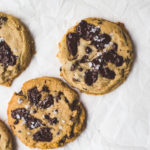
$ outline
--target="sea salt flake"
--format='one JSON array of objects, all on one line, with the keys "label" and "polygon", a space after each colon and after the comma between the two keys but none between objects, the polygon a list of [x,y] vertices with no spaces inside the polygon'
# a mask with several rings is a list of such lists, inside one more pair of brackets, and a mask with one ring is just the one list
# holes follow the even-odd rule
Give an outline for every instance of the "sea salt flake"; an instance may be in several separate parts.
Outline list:
[{"label": "sea salt flake", "polygon": [[92,62],[90,62],[88,63],[89,67],[92,67]]},{"label": "sea salt flake", "polygon": [[63,123],[65,123],[65,120],[62,120]]},{"label": "sea salt flake", "polygon": [[24,118],[22,118],[22,125],[25,124],[26,124],[26,122]]},{"label": "sea salt flake", "polygon": [[102,52],[98,52],[97,55],[97,56],[101,56],[102,54]]},{"label": "sea salt flake", "polygon": [[21,119],[20,115],[18,113],[16,116],[17,119]]},{"label": "sea salt flake", "polygon": [[62,130],[64,128],[61,126],[59,126],[59,129]]},{"label": "sea salt flake", "polygon": [[18,52],[18,50],[16,49],[12,50],[15,52]]},{"label": "sea salt flake", "polygon": [[29,135],[32,133],[28,132],[26,133]]},{"label": "sea salt flake", "polygon": [[56,110],[57,109],[53,110],[53,114],[55,114],[55,115],[59,112]]},{"label": "sea salt flake", "polygon": [[18,100],[18,104],[20,104],[24,101],[23,100],[19,98]]},{"label": "sea salt flake", "polygon": [[25,108],[28,109],[29,107],[29,105],[25,105]]}]

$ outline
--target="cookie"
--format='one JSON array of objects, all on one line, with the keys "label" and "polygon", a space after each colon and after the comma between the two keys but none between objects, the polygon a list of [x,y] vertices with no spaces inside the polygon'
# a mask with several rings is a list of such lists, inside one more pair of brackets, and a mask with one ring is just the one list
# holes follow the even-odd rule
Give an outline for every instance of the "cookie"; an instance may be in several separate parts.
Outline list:
[{"label": "cookie", "polygon": [[0,85],[10,86],[13,80],[22,72],[23,72],[28,65],[34,52],[34,43],[31,37],[29,32],[25,26],[16,18],[10,15],[3,13],[0,12]]},{"label": "cookie", "polygon": [[13,150],[12,139],[11,135],[8,129],[4,123],[0,120],[0,150]]},{"label": "cookie", "polygon": [[51,77],[41,77],[25,82],[20,92],[14,94],[8,106],[8,122],[15,135],[17,135],[20,140],[26,145],[32,148],[37,148],[44,149],[55,148],[63,146],[67,143],[72,141],[84,130],[86,121],[86,117],[85,110],[83,106],[79,100],[79,96],[75,91],[70,88],[63,82],[60,79]]},{"label": "cookie", "polygon": [[69,29],[62,39],[62,40],[59,44],[59,51],[57,55],[62,65],[60,75],[72,86],[79,89],[82,93],[83,92],[90,94],[99,95],[107,93],[118,87],[122,83],[124,82],[128,75],[130,70],[133,59],[133,48],[132,43],[128,34],[123,24],[119,23],[114,23],[103,19],[97,18],[87,18],[78,23],[73,27]]}]

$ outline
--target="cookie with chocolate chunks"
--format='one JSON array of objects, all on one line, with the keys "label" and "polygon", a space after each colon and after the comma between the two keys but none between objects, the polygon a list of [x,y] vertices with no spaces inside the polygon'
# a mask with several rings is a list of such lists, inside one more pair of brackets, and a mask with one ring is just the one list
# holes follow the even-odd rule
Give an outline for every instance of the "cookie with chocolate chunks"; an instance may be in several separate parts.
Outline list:
[{"label": "cookie with chocolate chunks", "polygon": [[9,130],[3,121],[0,120],[0,150],[13,150],[13,143],[12,140],[13,142],[12,137]]},{"label": "cookie with chocolate chunks", "polygon": [[72,86],[79,89],[82,92],[89,93],[87,94],[101,95],[109,92],[116,88],[125,81],[130,71],[133,60],[133,48],[131,40],[128,33],[123,24],[119,23],[115,23],[99,18],[87,18],[82,20],[73,27],[69,29],[62,39],[62,40],[59,44],[59,51],[57,55],[62,65],[61,68],[60,75]]},{"label": "cookie with chocolate chunks", "polygon": [[34,148],[46,149],[55,148],[63,146],[67,143],[72,141],[84,130],[86,122],[86,115],[85,110],[82,104],[79,100],[79,95],[60,79],[51,77],[41,77],[28,81],[24,83],[20,92],[14,94],[9,103],[7,112],[8,116],[8,122],[14,134],[27,146]]},{"label": "cookie with chocolate chunks", "polygon": [[0,12],[0,85],[9,86],[11,85],[12,81],[24,71],[30,62],[32,56],[34,52],[34,43],[28,30],[21,21],[14,17],[10,15],[3,13]]}]

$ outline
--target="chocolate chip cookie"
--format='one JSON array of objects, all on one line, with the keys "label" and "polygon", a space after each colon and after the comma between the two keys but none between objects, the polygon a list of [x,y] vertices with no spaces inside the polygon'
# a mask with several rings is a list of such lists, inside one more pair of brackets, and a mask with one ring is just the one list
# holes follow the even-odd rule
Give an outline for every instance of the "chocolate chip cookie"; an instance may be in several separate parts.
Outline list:
[{"label": "chocolate chip cookie", "polygon": [[13,150],[12,138],[8,129],[4,123],[0,120],[0,150]]},{"label": "chocolate chip cookie", "polygon": [[79,100],[79,97],[77,93],[66,85],[66,84],[59,79],[51,77],[42,77],[25,82],[20,92],[14,94],[8,106],[8,120],[9,124],[15,135],[17,135],[20,140],[26,145],[32,148],[40,148],[42,149],[55,148],[63,146],[67,143],[72,141],[84,130],[86,121],[86,117],[85,110],[83,106]]},{"label": "chocolate chip cookie", "polygon": [[61,71],[60,75],[69,83],[74,87],[79,89],[80,91],[85,93],[98,95],[99,94],[104,94],[109,92],[116,88],[122,83],[124,82],[128,75],[130,70],[133,59],[133,50],[132,43],[128,34],[123,24],[119,23],[114,23],[103,19],[97,18],[87,18],[78,23],[73,27],[67,31],[62,40],[59,44],[59,51],[57,55],[62,65],[60,71]]},{"label": "chocolate chip cookie", "polygon": [[34,52],[34,44],[29,32],[23,24],[16,18],[10,15],[3,13],[0,12],[0,83],[1,85],[10,86],[13,80],[22,72],[23,72],[28,65]]}]

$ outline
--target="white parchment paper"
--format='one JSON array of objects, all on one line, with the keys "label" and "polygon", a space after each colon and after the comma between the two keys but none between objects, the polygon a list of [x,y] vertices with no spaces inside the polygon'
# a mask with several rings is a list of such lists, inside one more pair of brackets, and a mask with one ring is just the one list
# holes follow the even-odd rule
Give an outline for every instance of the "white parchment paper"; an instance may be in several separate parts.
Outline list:
[{"label": "white parchment paper", "polygon": [[[0,11],[6,12],[16,16],[22,20],[29,28],[35,40],[37,53],[32,60],[28,68],[15,80],[10,88],[0,86],[0,118],[7,123],[7,109],[8,103],[14,91],[19,91],[23,83],[29,79],[41,76],[54,76],[59,77],[59,70],[60,64],[56,56],[58,49],[58,44],[66,30],[82,18],[89,17],[103,17],[112,21],[118,21],[123,22],[129,31],[134,43],[136,56],[132,70],[126,82],[111,93],[101,96],[93,96],[84,94],[80,94],[81,101],[83,102],[87,110],[88,114],[87,129],[75,141],[67,145],[60,150],[150,150],[150,0],[0,0]],[[14,150],[27,150],[31,149],[23,145],[16,137],[17,148]]]}]

